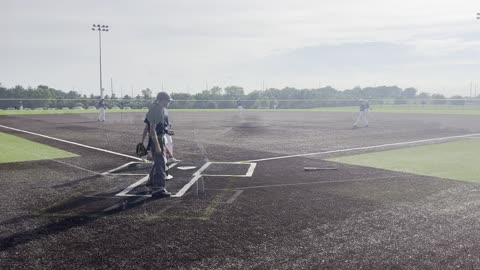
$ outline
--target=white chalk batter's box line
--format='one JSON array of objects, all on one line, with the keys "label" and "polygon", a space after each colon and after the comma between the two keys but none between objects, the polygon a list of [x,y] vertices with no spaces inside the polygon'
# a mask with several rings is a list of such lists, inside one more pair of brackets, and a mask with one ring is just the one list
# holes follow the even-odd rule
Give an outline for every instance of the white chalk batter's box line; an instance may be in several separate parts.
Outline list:
[{"label": "white chalk batter's box line", "polygon": [[[198,171],[194,173],[194,176],[199,175],[203,176],[218,177],[252,177],[252,176],[257,164],[256,163],[242,162],[208,162],[203,166],[198,170]],[[244,175],[229,175],[209,174],[202,174],[202,172],[206,170],[211,164],[223,164],[230,165],[234,164],[241,165],[249,165],[249,167],[246,174]]]},{"label": "white chalk batter's box line", "polygon": [[[178,198],[183,196],[193,185],[197,184],[198,180],[203,181],[202,176],[217,177],[240,177],[238,178],[252,177],[257,164],[256,163],[242,162],[207,162],[198,170],[193,174],[193,178],[175,194],[170,197]],[[232,165],[230,164],[246,165],[250,165],[245,175],[219,175],[201,174],[212,164],[225,164]],[[148,181],[148,176],[146,176],[131,185],[119,193],[114,195],[120,197],[151,197],[151,195],[147,195],[129,194],[133,189]],[[177,163],[170,165],[169,169],[174,167]],[[202,181],[201,186],[202,191],[204,191],[204,186]],[[132,162],[131,164],[136,162]]]},{"label": "white chalk batter's box line", "polygon": [[151,164],[151,162],[138,162],[132,161],[134,162],[129,162],[122,165],[118,167],[105,172],[100,175],[149,175],[147,174],[137,174],[119,173],[114,173],[129,166],[135,164]]}]

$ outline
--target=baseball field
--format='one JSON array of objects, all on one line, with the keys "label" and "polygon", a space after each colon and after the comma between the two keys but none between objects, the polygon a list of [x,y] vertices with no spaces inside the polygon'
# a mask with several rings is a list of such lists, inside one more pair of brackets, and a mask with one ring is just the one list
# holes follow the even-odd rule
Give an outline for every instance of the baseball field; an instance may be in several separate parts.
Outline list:
[{"label": "baseball field", "polygon": [[[98,122],[96,112],[2,112],[0,116],[0,269],[83,269],[94,268],[147,269],[153,266],[182,269],[323,269],[450,268],[475,269],[480,267],[480,210],[480,124],[476,110],[418,110],[378,108],[369,113],[370,127],[352,129],[356,110],[348,108],[317,110],[248,110],[241,113],[235,110],[170,110],[170,117],[175,129],[174,154],[181,162],[170,165],[171,180],[167,181],[167,189],[174,195],[170,198],[151,198],[145,184],[150,165],[134,155],[135,145],[141,140],[145,111],[107,112],[106,122]],[[324,168],[307,172],[304,167]]]}]

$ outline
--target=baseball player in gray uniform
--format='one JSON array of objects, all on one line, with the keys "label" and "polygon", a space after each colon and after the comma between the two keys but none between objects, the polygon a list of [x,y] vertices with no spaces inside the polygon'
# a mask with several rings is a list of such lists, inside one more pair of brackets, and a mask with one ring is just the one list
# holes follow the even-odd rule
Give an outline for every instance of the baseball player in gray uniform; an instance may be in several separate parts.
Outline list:
[{"label": "baseball player in gray uniform", "polygon": [[369,122],[368,121],[367,115],[370,108],[368,100],[360,99],[360,103],[359,108],[360,110],[355,122],[353,126],[355,128],[357,128],[360,122],[364,122],[364,127],[368,127]]},{"label": "baseball player in gray uniform", "polygon": [[172,194],[166,190],[165,186],[167,174],[166,161],[166,151],[164,135],[166,134],[173,135],[174,132],[168,130],[165,121],[164,109],[168,107],[168,105],[172,99],[168,93],[164,92],[159,92],[155,101],[150,107],[148,113],[147,111],[146,119],[149,123],[149,135],[152,142],[151,148],[153,161],[153,165],[149,175],[149,180],[147,184],[152,190],[152,196],[157,197],[168,197]]}]

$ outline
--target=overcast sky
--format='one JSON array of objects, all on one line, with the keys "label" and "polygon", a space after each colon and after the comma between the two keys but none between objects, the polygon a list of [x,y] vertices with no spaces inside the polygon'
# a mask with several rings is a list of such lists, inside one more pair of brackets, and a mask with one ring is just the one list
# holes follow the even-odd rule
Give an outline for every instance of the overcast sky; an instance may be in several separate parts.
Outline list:
[{"label": "overcast sky", "polygon": [[130,1],[112,0],[92,1],[0,0],[0,64],[0,83],[8,87],[16,85],[31,86],[45,84],[58,89],[69,90],[74,89],[81,93],[99,92],[99,68],[98,33],[91,30],[92,23],[108,24],[112,30],[102,35],[104,87],[109,95],[111,77],[115,93],[130,94],[133,87],[135,95],[148,86],[156,92],[162,88],[170,92],[195,92],[213,86],[240,85],[248,91],[265,87],[282,88],[288,86],[300,88],[313,88],[330,85],[341,90],[358,86],[398,85],[403,88],[410,87],[433,93],[469,95],[471,80],[480,94],[480,20],[476,20],[476,13],[480,11],[480,1],[476,0],[293,0],[289,1],[275,0],[177,0],[173,1],[145,0]]}]

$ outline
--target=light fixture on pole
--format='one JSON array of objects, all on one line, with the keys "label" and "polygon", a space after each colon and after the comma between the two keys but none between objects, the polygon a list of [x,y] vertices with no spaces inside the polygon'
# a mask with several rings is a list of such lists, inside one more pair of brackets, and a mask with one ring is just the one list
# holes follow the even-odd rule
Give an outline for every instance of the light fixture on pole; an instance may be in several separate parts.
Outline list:
[{"label": "light fixture on pole", "polygon": [[100,72],[100,95],[101,99],[103,99],[103,95],[102,76],[102,67],[101,40],[101,33],[104,32],[108,32],[109,30],[109,26],[107,25],[93,24],[92,31],[98,31],[99,33],[99,54]]}]

